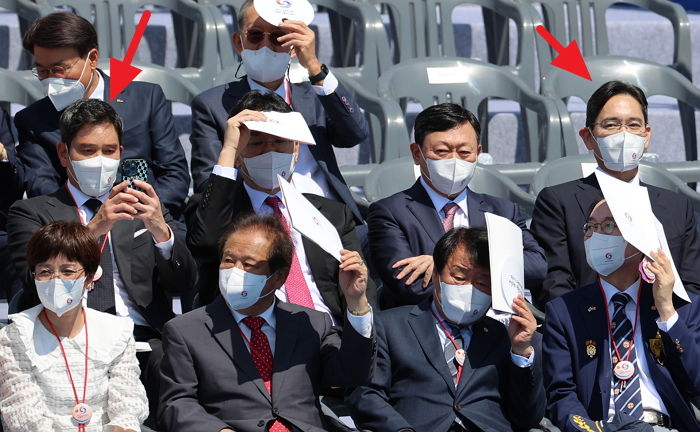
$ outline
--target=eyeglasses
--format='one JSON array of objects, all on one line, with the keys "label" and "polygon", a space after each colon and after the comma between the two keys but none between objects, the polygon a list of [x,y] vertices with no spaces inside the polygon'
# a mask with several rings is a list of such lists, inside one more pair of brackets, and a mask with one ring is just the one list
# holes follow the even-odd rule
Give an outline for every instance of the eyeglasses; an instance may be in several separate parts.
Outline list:
[{"label": "eyeglasses", "polygon": [[34,274],[35,279],[41,281],[47,281],[52,279],[58,275],[62,279],[77,279],[81,273],[85,269],[81,268],[73,268],[67,267],[56,271],[50,268],[41,268],[35,271]]},{"label": "eyeglasses", "polygon": [[593,123],[593,125],[598,125],[603,129],[609,132],[619,132],[623,126],[631,133],[638,133],[643,132],[648,123],[643,123],[639,121],[632,121],[625,123],[623,123],[617,120],[608,120],[598,123]]},{"label": "eyeglasses", "polygon": [[266,35],[271,43],[276,46],[280,46],[284,43],[280,41],[279,42],[278,38],[284,36],[286,33],[282,31],[270,32],[264,32],[256,29],[252,29],[244,32],[245,35],[248,42],[252,44],[257,44],[261,43]]},{"label": "eyeglasses", "polygon": [[609,220],[601,223],[585,223],[582,228],[585,235],[590,234],[595,231],[599,231],[605,234],[609,235],[613,233],[618,225],[613,221]]},{"label": "eyeglasses", "polygon": [[81,59],[75,60],[75,62],[68,66],[58,65],[52,66],[48,68],[40,67],[36,66],[31,69],[33,75],[38,78],[49,76],[47,75],[63,76]]}]

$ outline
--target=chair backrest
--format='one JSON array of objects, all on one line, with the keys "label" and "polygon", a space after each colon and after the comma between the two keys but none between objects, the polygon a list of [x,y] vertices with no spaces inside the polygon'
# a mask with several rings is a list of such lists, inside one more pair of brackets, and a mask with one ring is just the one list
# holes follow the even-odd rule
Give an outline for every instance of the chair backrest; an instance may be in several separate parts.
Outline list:
[{"label": "chair backrest", "polygon": [[[614,56],[586,58],[586,62],[593,80],[589,81],[559,69],[553,68],[548,72],[543,81],[541,93],[554,99],[565,99],[574,96],[587,102],[591,95],[603,84],[612,80],[619,80],[638,86],[644,91],[647,98],[654,95],[668,96],[696,109],[700,109],[700,90],[681,74],[675,70],[658,64],[634,58]],[[575,132],[571,123],[570,116],[565,104],[560,100],[556,102],[561,114],[565,156],[578,154]],[[683,125],[687,160],[697,160],[697,143],[693,136],[697,136],[695,121],[684,121]]]},{"label": "chair backrest", "polygon": [[[538,116],[537,132],[533,135],[539,139],[531,139],[532,135],[527,134],[529,142],[529,156],[532,161],[539,161],[544,159],[549,147],[560,148],[559,115],[553,100],[539,95],[521,80],[503,68],[486,63],[462,58],[442,58],[438,59],[412,59],[394,66],[381,75],[379,82],[379,99],[391,99],[397,101],[416,100],[424,107],[445,102],[455,102],[476,113],[484,101],[491,98],[515,101]],[[407,146],[403,143],[385,142],[385,161],[407,152]],[[521,118],[523,124],[527,123]]]},{"label": "chair backrest", "polygon": [[[683,7],[671,1],[663,0],[597,0],[593,1],[581,0],[528,0],[532,3],[542,4],[543,19],[549,31],[565,46],[576,39],[584,57],[609,55],[609,44],[606,20],[606,12],[609,7],[615,4],[633,5],[653,12],[666,18],[671,22],[674,32],[674,51],[672,67],[688,78],[692,78],[692,52],[689,20]],[[541,66],[548,64],[551,60],[551,55],[555,54],[543,41],[539,41]]]},{"label": "chair backrest", "polygon": [[[190,106],[192,99],[197,96],[200,92],[199,88],[176,72],[172,70],[159,67],[139,65],[141,71],[134,81],[140,81],[158,84],[163,90],[166,100],[174,102],[179,102]],[[110,72],[109,63],[105,62],[101,62],[98,66],[109,75]]]},{"label": "chair backrest", "polygon": [[28,71],[11,71],[4,69],[0,69],[0,98],[0,104],[10,113],[9,104],[14,103],[27,106],[45,96],[38,80]]},{"label": "chair backrest", "polygon": [[[20,39],[29,27],[30,24],[42,16],[51,12],[47,8],[43,8],[39,5],[30,0],[0,0],[0,8],[7,10],[16,14],[18,19],[19,25]],[[9,64],[9,51],[8,54],[8,69],[19,70],[29,69],[32,65],[32,55],[26,51],[21,46],[18,57],[18,62],[16,64]]]}]

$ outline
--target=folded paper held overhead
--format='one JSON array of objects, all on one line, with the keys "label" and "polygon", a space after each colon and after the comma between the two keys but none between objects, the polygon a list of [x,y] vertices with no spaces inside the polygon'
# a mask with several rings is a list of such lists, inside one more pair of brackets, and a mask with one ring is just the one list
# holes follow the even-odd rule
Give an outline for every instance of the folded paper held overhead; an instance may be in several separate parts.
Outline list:
[{"label": "folded paper held overhead", "polygon": [[273,25],[277,26],[285,19],[297,21],[301,21],[308,25],[313,21],[314,15],[314,8],[308,0],[254,0],[253,6],[262,19]]},{"label": "folded paper held overhead", "polygon": [[514,299],[518,296],[524,296],[524,267],[522,229],[508,219],[489,212],[485,213],[488,235],[491,281],[492,308],[497,311],[513,313],[512,304]]},{"label": "folded paper held overhead", "polygon": [[266,117],[268,121],[246,121],[242,123],[250,130],[261,132],[289,140],[311,145],[316,144],[312,134],[307,124],[302,115],[298,112],[290,112],[286,113],[276,112],[262,112]]}]

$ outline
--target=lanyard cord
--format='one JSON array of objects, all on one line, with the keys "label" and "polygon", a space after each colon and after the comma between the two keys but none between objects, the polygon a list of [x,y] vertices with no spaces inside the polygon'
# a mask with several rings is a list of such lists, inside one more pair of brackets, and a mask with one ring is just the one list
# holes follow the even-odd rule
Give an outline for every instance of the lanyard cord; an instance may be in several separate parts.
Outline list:
[{"label": "lanyard cord", "polygon": [[[442,321],[435,313],[431,307],[431,312],[441,328],[444,333],[448,338],[454,347],[457,352],[460,349],[457,344],[456,341],[449,330],[445,326]],[[456,382],[459,383],[463,368],[463,367],[458,361],[457,368]],[[466,352],[462,347],[462,350]]]},{"label": "lanyard cord", "polygon": [[[603,299],[606,300],[605,309],[609,333],[611,337],[611,344],[620,362],[624,360],[620,354],[619,348],[615,340],[611,323],[611,320],[605,293],[599,278],[598,283]],[[626,354],[624,361],[628,361],[631,355],[632,349],[634,348],[635,338],[639,315],[640,300],[641,296],[642,287],[641,283],[637,295],[637,299],[635,307],[635,317],[634,326],[632,330],[631,337],[630,346]]]}]

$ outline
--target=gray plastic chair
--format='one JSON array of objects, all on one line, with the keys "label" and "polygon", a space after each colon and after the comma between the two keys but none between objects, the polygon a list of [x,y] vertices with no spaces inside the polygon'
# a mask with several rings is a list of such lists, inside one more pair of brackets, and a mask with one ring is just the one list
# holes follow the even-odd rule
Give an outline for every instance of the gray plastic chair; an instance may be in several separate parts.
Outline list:
[{"label": "gray plastic chair", "polygon": [[[677,71],[665,66],[639,59],[619,56],[612,57],[592,57],[585,59],[593,80],[589,81],[559,69],[551,68],[543,79],[542,92],[545,96],[567,100],[573,95],[587,102],[593,92],[607,81],[620,80],[639,86],[645,93],[647,98],[653,95],[662,95],[671,97],[695,109],[700,108],[700,90],[685,77]],[[562,100],[556,101],[561,117],[564,148],[564,155],[578,154],[575,134],[566,105]],[[694,112],[691,108],[691,121],[685,121],[681,115],[686,154],[686,160],[697,160],[697,132],[695,124]],[[556,153],[549,153],[547,159],[552,160],[560,155]]]},{"label": "gray plastic chair", "polygon": [[0,69],[0,98],[0,102],[8,113],[10,112],[9,105],[14,103],[26,106],[44,97],[45,95],[38,79],[32,75],[30,71],[11,71],[4,69]]},{"label": "gray plastic chair", "polygon": [[[0,7],[16,14],[19,22],[19,30],[22,35],[25,33],[31,23],[42,16],[43,12],[40,6],[30,0],[0,0]],[[31,54],[22,49],[17,66],[17,70],[23,70],[31,68],[32,58]]]},{"label": "gray plastic chair", "polygon": [[[193,84],[201,91],[210,88],[213,78],[217,72],[218,56],[218,48],[215,24],[210,7],[204,7],[191,0],[109,0],[109,5],[111,36],[111,55],[121,60],[130,42],[136,26],[134,22],[134,18],[142,7],[150,5],[166,8],[186,19],[193,22],[191,35],[193,39],[189,43],[185,54],[187,58],[179,62],[189,66],[171,69]],[[155,65],[147,65],[157,68]]]},{"label": "gray plastic chair", "polygon": [[[521,80],[504,68],[486,63],[462,58],[439,58],[437,59],[412,59],[394,66],[382,74],[379,81],[379,98],[372,99],[366,92],[358,95],[358,102],[368,112],[382,117],[382,129],[384,133],[384,139],[380,148],[375,147],[378,161],[384,161],[408,154],[408,134],[399,102],[409,99],[417,100],[424,107],[444,102],[456,102],[477,114],[480,105],[489,98],[512,100],[536,114],[539,120],[536,131],[531,130],[524,119],[525,130],[529,143],[529,156],[532,161],[542,161],[551,148],[560,149],[560,138],[559,115],[554,101],[536,93]],[[443,68],[459,82],[431,83],[428,76],[428,68]],[[367,104],[372,101],[373,105]]]}]

